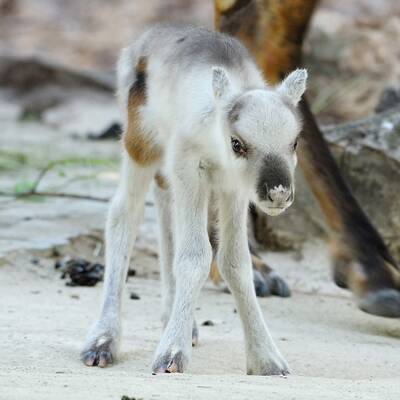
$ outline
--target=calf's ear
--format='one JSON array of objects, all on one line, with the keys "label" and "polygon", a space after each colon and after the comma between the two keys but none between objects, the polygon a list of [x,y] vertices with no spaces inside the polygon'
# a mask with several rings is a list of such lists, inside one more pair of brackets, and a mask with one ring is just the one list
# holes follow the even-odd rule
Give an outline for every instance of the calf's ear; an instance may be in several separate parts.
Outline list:
[{"label": "calf's ear", "polygon": [[306,89],[306,83],[308,75],[306,69],[296,69],[287,76],[278,87],[278,92],[282,95],[289,99],[293,104],[293,105],[297,105],[300,100]]},{"label": "calf's ear", "polygon": [[215,66],[213,67],[212,68],[212,86],[215,98],[218,100],[226,96],[228,93],[230,89],[230,82],[226,72],[224,68]]}]

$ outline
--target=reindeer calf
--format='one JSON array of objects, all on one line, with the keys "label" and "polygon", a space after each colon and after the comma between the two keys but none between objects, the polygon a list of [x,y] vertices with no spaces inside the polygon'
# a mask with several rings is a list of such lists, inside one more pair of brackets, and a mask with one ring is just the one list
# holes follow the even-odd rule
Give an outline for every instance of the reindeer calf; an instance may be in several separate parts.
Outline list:
[{"label": "reindeer calf", "polygon": [[249,202],[253,202],[269,215],[278,215],[293,203],[297,136],[302,128],[295,108],[305,90],[307,74],[305,70],[295,70],[276,88],[268,87],[243,45],[229,36],[194,27],[159,26],[149,30],[133,45],[123,50],[118,67],[118,94],[126,115],[121,181],[110,207],[106,229],[106,272],[101,316],[89,332],[82,356],[85,365],[103,367],[112,362],[116,355],[121,329],[120,314],[122,293],[132,248],[144,210],[145,196],[151,181],[156,178],[155,194],[160,226],[160,256],[163,293],[163,318],[165,329],[155,355],[152,372],[182,372],[188,364],[192,345],[192,334],[196,335],[194,316],[195,303],[209,272],[212,254],[207,228],[208,210],[211,205],[217,209],[219,243],[217,257],[218,266],[234,297],[245,334],[248,373],[264,375],[288,373],[288,366],[271,338],[257,301],[253,284],[251,260],[247,240],[246,222]]}]

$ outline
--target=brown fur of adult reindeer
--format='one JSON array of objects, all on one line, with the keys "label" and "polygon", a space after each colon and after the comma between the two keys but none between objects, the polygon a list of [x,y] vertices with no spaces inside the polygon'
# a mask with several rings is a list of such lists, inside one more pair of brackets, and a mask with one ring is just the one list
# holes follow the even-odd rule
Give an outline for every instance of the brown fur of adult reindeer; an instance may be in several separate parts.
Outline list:
[{"label": "brown fur of adult reindeer", "polygon": [[[359,309],[372,314],[388,317],[400,317],[400,280],[399,267],[389,252],[381,237],[359,205],[345,182],[310,109],[307,102],[304,98],[300,104],[303,121],[303,132],[299,145],[299,164],[324,214],[331,233],[331,248],[334,280],[338,286],[349,289],[357,296]],[[275,83],[291,71],[302,64],[302,45],[312,15],[318,0],[215,0],[215,23],[218,30],[232,35],[240,39],[249,49],[268,82]],[[253,263],[262,271],[266,266],[262,261],[253,256]],[[263,271],[264,276],[268,276],[273,272],[270,268]]]}]

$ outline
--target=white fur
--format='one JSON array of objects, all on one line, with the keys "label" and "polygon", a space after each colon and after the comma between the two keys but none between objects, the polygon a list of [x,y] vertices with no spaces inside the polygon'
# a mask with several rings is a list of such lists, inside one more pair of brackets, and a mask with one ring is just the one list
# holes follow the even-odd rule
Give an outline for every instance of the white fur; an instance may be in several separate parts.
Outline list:
[{"label": "white fur", "polygon": [[[150,182],[158,170],[167,178],[169,190],[157,189],[156,196],[160,227],[160,259],[163,290],[163,319],[166,326],[155,355],[153,371],[165,370],[176,362],[181,362],[179,369],[186,368],[191,352],[191,338],[196,300],[209,272],[212,253],[207,231],[208,208],[211,198],[216,198],[219,211],[220,244],[218,254],[218,265],[235,299],[245,333],[248,374],[280,374],[288,371],[287,365],[270,336],[255,295],[252,278],[252,267],[247,241],[246,223],[248,204],[251,199],[268,211],[270,206],[258,201],[255,186],[261,164],[268,154],[276,154],[283,159],[292,176],[297,158],[290,148],[300,129],[300,125],[292,111],[284,105],[288,98],[295,106],[305,89],[306,72],[302,70],[295,71],[276,89],[267,87],[253,62],[246,58],[239,67],[194,62],[190,68],[181,67],[179,63],[169,65],[167,56],[171,53],[162,35],[152,42],[157,33],[151,32],[143,36],[135,45],[123,51],[119,64],[118,94],[122,106],[126,111],[129,90],[135,79],[134,68],[140,55],[147,56],[146,104],[140,109],[140,117],[143,128],[164,151],[164,158],[149,167],[140,166],[124,154],[120,186],[111,204],[106,229],[106,271],[103,306],[100,318],[89,333],[84,352],[97,347],[96,343],[111,339],[110,352],[115,356],[120,335],[121,296],[133,244],[143,212],[144,199]],[[239,135],[252,149],[248,158],[238,157],[231,148],[231,138]],[[227,119],[227,110],[240,97],[245,105],[237,121],[230,125]],[[277,195],[287,195],[283,187],[273,187]]]}]

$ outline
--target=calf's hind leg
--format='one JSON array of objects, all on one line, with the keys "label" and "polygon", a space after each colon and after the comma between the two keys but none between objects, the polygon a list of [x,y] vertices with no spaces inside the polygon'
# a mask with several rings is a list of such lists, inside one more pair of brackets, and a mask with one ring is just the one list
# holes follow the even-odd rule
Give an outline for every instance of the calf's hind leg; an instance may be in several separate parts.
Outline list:
[{"label": "calf's hind leg", "polygon": [[150,182],[154,175],[155,167],[143,167],[133,161],[125,154],[123,161],[120,184],[114,197],[111,202],[107,219],[105,236],[106,248],[106,264],[102,306],[100,317],[89,331],[84,348],[81,354],[82,360],[86,365],[104,367],[108,364],[113,362],[118,348],[121,332],[121,322],[120,318],[122,293],[125,282],[132,249],[144,211],[145,196]]},{"label": "calf's hind leg", "polygon": [[175,280],[172,267],[173,263],[174,249],[171,211],[171,195],[164,178],[157,174],[156,177],[156,186],[154,191],[155,199],[155,204],[157,209],[159,233],[159,258],[162,288],[162,321],[164,326],[168,323],[174,299],[175,287]]},{"label": "calf's hind leg", "polygon": [[[175,278],[173,268],[174,249],[173,226],[173,218],[171,217],[172,209],[171,195],[168,183],[160,173],[156,175],[155,199],[158,215],[159,234],[160,262],[160,266],[162,286],[162,322],[166,327],[170,317],[175,296]],[[192,346],[197,345],[198,339],[198,327],[194,320],[192,331]]]}]

